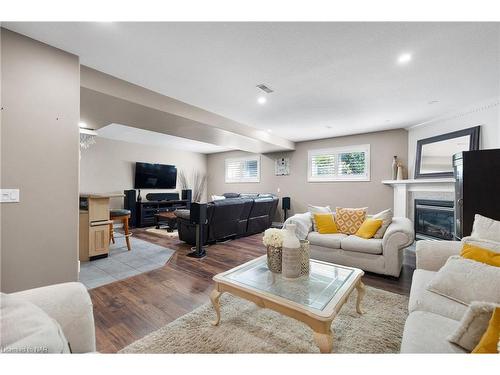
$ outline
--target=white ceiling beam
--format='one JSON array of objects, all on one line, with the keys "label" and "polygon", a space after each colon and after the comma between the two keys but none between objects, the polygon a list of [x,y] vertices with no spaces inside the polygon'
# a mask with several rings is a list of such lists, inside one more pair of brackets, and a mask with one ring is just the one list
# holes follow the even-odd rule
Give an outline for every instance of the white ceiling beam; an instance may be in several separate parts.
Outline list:
[{"label": "white ceiling beam", "polygon": [[99,128],[113,122],[144,129],[232,148],[252,152],[271,152],[295,149],[295,143],[267,132],[244,125],[224,117],[149,90],[85,66],[81,66],[81,108],[82,120],[95,128]]}]

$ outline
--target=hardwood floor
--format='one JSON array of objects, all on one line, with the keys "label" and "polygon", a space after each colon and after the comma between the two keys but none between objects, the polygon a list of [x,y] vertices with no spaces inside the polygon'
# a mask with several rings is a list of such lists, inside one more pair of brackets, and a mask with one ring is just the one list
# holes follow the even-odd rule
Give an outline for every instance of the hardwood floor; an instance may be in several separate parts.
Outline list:
[{"label": "hardwood floor", "polygon": [[[213,288],[212,277],[216,274],[225,271],[266,253],[262,243],[262,238],[260,234],[210,246],[207,251],[208,255],[202,259],[195,259],[186,256],[191,247],[175,238],[169,238],[149,232],[143,229],[134,229],[134,237],[177,250],[164,267],[120,281],[89,290],[94,306],[94,314],[96,326],[97,351],[111,353],[119,350],[131,343],[209,301],[209,295]],[[408,295],[414,267],[405,265],[399,279],[367,273],[363,279],[365,284],[397,293]]]}]

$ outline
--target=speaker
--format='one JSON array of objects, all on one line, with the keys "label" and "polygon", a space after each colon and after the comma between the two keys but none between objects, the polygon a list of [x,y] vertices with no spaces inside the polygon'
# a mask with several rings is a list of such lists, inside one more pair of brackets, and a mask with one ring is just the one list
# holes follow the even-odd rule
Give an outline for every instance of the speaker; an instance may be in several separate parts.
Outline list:
[{"label": "speaker", "polygon": [[207,204],[197,203],[193,203],[191,204],[190,213],[190,221],[194,224],[206,224],[207,216]]},{"label": "speaker", "polygon": [[136,225],[137,211],[137,205],[136,190],[124,190],[124,208],[129,210],[131,211],[131,215],[129,220],[129,224],[131,227],[135,227]]},{"label": "speaker", "polygon": [[149,201],[164,201],[175,200],[179,200],[179,193],[148,193],[145,198]]},{"label": "speaker", "polygon": [[289,210],[291,207],[291,202],[290,197],[283,197],[282,200],[282,209],[285,210]]},{"label": "speaker", "polygon": [[206,256],[206,251],[203,246],[203,242],[205,226],[207,219],[207,204],[196,203],[192,203],[190,210],[190,221],[196,225],[196,246],[191,249],[194,250],[186,255],[194,258],[202,258]]},{"label": "speaker", "polygon": [[284,212],[284,221],[286,221],[287,217],[287,212],[290,208],[291,206],[291,202],[290,197],[283,197],[282,200],[282,208]]},{"label": "speaker", "polygon": [[186,209],[188,209],[189,210],[191,205],[192,199],[192,190],[190,189],[185,189],[181,191],[181,199],[187,201],[186,205]]},{"label": "speaker", "polygon": [[192,190],[190,189],[183,189],[185,190],[181,190],[181,199],[183,200],[187,200],[189,202],[193,201],[192,200]]}]

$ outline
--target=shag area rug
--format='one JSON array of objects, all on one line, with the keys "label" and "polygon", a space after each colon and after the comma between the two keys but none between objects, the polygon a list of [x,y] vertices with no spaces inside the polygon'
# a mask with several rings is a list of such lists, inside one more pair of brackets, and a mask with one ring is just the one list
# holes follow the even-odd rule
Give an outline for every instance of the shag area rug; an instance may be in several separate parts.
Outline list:
[{"label": "shag area rug", "polygon": [[[260,308],[252,303],[226,293],[221,296],[221,323],[217,328],[209,323],[216,317],[211,303],[206,304],[183,316],[121,350],[120,353],[320,353],[313,340],[313,332],[307,325],[271,310]],[[407,312],[408,297],[396,294],[367,286],[362,305],[363,315],[357,314],[355,309],[356,291],[354,291],[333,322],[332,327],[334,338],[334,353],[398,353]]]}]

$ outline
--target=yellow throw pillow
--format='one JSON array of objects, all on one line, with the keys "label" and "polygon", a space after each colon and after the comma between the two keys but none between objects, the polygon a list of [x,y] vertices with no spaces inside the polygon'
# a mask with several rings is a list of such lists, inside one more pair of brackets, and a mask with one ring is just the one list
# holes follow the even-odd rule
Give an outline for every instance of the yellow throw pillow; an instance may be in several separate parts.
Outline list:
[{"label": "yellow throw pillow", "polygon": [[332,213],[322,213],[318,214],[314,214],[315,227],[317,231],[321,234],[331,234],[336,233],[338,232],[336,224],[334,220],[334,217]]},{"label": "yellow throw pillow", "polygon": [[477,346],[473,349],[472,353],[492,353],[490,354],[498,353],[498,345],[500,337],[500,308],[496,308],[491,317],[488,327],[486,331],[483,335]]},{"label": "yellow throw pillow", "polygon": [[365,219],[366,215],[366,208],[341,208],[337,207],[335,214],[335,221],[337,225],[338,231],[345,234],[355,234],[361,226]]},{"label": "yellow throw pillow", "polygon": [[461,253],[461,257],[483,263],[493,266],[500,267],[500,254],[484,248],[465,243],[463,246]]},{"label": "yellow throw pillow", "polygon": [[378,230],[382,225],[383,221],[382,219],[373,219],[369,218],[364,221],[359,229],[357,230],[356,235],[363,238],[368,239],[372,238]]}]

